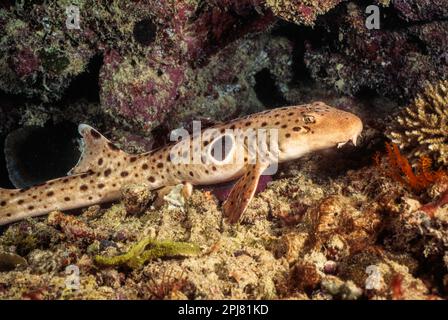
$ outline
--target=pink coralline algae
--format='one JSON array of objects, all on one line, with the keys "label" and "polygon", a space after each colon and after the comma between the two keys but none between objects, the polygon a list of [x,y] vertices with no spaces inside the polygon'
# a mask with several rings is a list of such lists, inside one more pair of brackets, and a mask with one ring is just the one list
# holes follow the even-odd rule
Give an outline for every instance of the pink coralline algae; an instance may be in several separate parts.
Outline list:
[{"label": "pink coralline algae", "polygon": [[[58,2],[0,8],[0,35],[2,39],[0,46],[0,72],[4,77],[0,81],[0,89],[13,93],[23,93],[31,97],[36,97],[46,102],[59,100],[65,91],[75,77],[85,71],[91,58],[100,54],[107,55],[109,51],[117,51],[123,59],[143,59],[163,52],[163,59],[175,65],[185,63],[196,65],[205,62],[210,55],[229,43],[247,34],[266,30],[275,20],[270,11],[263,8],[261,0],[225,1],[169,1],[147,0],[127,2],[117,1],[99,1],[87,0],[78,5],[82,15],[79,29],[67,29],[65,12],[67,4]],[[136,88],[144,93],[151,88]],[[170,69],[171,74],[179,72]],[[171,79],[178,84],[178,79]],[[179,77],[177,73],[171,76]]]},{"label": "pink coralline algae", "polygon": [[19,77],[25,77],[30,74],[34,73],[38,69],[40,62],[38,57],[33,53],[31,49],[27,48],[21,50],[13,60],[14,70]]},{"label": "pink coralline algae", "polygon": [[[153,54],[142,59],[121,57],[116,51],[109,51],[104,57],[104,64],[100,73],[100,97],[104,110],[123,123],[132,125],[135,131],[145,135],[163,123],[171,129],[187,124],[189,120],[203,117],[220,121],[263,108],[254,90],[256,73],[264,69],[272,71],[272,76],[278,84],[286,85],[292,78],[292,72],[289,66],[293,48],[291,42],[284,38],[271,39],[267,34],[247,36],[228,45],[212,56],[201,66],[192,66],[187,62],[180,62],[168,56]],[[239,101],[251,101],[245,106],[239,105]],[[248,111],[248,106],[255,109]]]},{"label": "pink coralline algae", "polygon": [[100,74],[101,82],[101,97],[105,110],[117,116],[128,119],[140,124],[144,128],[148,125],[152,127],[161,123],[157,120],[163,120],[178,98],[180,86],[184,80],[185,66],[180,66],[176,62],[164,60],[165,61],[148,60],[140,62],[134,67],[131,62],[118,56],[116,52],[112,52],[105,55],[105,60],[111,62],[104,65]]}]

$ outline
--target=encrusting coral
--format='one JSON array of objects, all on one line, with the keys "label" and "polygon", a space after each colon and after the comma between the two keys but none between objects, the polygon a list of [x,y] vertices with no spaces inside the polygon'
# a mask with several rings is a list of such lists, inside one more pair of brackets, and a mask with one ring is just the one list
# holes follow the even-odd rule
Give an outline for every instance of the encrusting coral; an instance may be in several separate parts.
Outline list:
[{"label": "encrusting coral", "polygon": [[418,95],[414,102],[404,110],[402,115],[398,117],[396,129],[389,133],[393,142],[401,148],[410,150],[410,154],[416,157],[426,156],[434,159],[439,165],[448,166],[448,81],[442,81],[435,85],[429,85],[422,94]]}]

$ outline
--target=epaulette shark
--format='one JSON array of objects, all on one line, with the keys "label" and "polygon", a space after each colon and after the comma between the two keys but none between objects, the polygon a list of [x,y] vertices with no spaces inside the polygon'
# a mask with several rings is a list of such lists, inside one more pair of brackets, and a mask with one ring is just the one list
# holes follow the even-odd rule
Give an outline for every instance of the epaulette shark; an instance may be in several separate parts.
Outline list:
[{"label": "epaulette shark", "polygon": [[79,162],[66,176],[24,189],[0,189],[0,226],[26,218],[43,215],[55,210],[68,210],[113,201],[119,199],[124,186],[132,184],[145,184],[151,191],[184,183],[186,192],[191,194],[192,186],[199,185],[210,185],[238,179],[232,189],[227,200],[223,204],[224,215],[231,224],[237,222],[246,209],[254,195],[260,176],[272,170],[279,163],[296,159],[313,152],[342,145],[349,141],[355,144],[363,128],[362,121],[356,115],[329,106],[322,102],[315,102],[310,104],[273,109],[247,116],[188,135],[180,135],[177,130],[177,141],[164,147],[146,153],[135,155],[129,154],[121,150],[92,127],[85,124],[79,125],[79,132],[83,139],[83,149]]}]

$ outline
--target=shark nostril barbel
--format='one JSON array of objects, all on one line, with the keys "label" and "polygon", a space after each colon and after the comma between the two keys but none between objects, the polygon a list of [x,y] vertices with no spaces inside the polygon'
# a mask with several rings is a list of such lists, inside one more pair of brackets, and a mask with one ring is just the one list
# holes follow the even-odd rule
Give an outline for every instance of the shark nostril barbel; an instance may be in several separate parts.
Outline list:
[{"label": "shark nostril barbel", "polygon": [[[278,163],[296,159],[318,150],[334,147],[337,140],[342,141],[338,147],[351,140],[355,146],[362,129],[362,122],[358,117],[348,112],[344,112],[345,124],[339,124],[341,111],[331,107],[322,102],[272,109],[237,119],[190,135],[184,130],[182,135],[175,135],[175,143],[140,155],[131,155],[121,150],[92,127],[82,123],[78,128],[83,140],[83,149],[79,162],[66,176],[24,189],[0,189],[0,225],[48,213],[54,210],[69,210],[119,199],[123,187],[133,184],[146,184],[151,191],[183,183],[189,191],[193,185],[211,185],[238,179],[223,206],[223,214],[231,224],[237,222],[245,211],[255,193],[261,174],[274,174]],[[217,157],[226,161],[201,161],[210,157],[212,147],[224,153],[220,156],[213,153],[212,157]],[[227,161],[227,158],[234,158],[239,161]],[[226,147],[225,142],[230,140],[230,145]],[[254,131],[255,139],[251,138]]]}]

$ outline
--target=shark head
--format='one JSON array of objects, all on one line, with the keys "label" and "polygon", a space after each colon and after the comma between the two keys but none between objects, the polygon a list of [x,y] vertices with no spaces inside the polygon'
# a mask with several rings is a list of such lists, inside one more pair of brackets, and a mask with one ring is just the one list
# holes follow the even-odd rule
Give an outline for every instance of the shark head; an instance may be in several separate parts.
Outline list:
[{"label": "shark head", "polygon": [[357,116],[351,113],[331,107],[322,102],[316,102],[308,106],[295,117],[300,117],[296,122],[301,126],[299,131],[296,127],[284,134],[287,138],[280,139],[281,148],[284,151],[283,160],[288,160],[312,152],[342,146],[348,142],[352,142],[356,146],[358,138],[363,130],[363,125],[361,119]]}]

